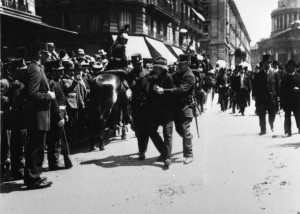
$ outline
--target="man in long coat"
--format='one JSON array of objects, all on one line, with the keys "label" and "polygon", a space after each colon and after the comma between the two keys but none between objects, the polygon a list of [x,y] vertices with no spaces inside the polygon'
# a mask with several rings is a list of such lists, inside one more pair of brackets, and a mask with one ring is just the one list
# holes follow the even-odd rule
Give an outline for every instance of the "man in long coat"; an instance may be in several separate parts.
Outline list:
[{"label": "man in long coat", "polygon": [[253,92],[252,96],[256,103],[256,112],[259,117],[259,122],[261,131],[260,131],[259,135],[263,135],[266,134],[266,112],[268,112],[269,120],[270,127],[272,131],[276,113],[277,91],[276,78],[276,74],[274,70],[270,67],[271,60],[267,59],[269,55],[264,55],[264,59],[261,64],[262,66],[260,70],[256,75],[253,82]]},{"label": "man in long coat", "polygon": [[284,125],[285,133],[284,137],[289,137],[292,135],[291,128],[291,112],[293,112],[298,130],[299,135],[300,133],[300,74],[296,72],[296,64],[293,60],[289,60],[286,66],[286,73],[287,73],[283,78],[281,84],[280,94],[281,106],[285,112],[285,118]]}]

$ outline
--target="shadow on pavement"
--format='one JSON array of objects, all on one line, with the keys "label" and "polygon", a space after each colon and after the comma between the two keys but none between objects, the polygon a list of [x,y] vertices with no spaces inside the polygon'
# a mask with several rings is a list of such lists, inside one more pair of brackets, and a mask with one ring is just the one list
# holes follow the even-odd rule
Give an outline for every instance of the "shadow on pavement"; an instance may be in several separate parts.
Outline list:
[{"label": "shadow on pavement", "polygon": [[0,184],[0,192],[1,194],[14,192],[17,191],[26,191],[28,190],[25,185],[21,183],[11,182],[5,182]]},{"label": "shadow on pavement", "polygon": [[[144,159],[146,160],[140,160],[136,157],[138,157],[136,153],[132,154],[131,154],[116,156],[110,156],[102,159],[86,161],[80,163],[81,165],[85,165],[94,164],[98,166],[100,166],[104,168],[111,168],[123,166],[144,166],[146,165],[153,166],[165,169],[164,164],[161,162],[156,162],[157,157],[149,158]],[[179,163],[183,161],[178,161],[179,157],[172,157],[172,164],[175,163]],[[183,152],[177,152],[179,153],[172,154],[172,156],[182,153]]]},{"label": "shadow on pavement", "polygon": [[292,143],[282,144],[274,146],[275,147],[290,148],[299,149],[300,147],[300,142],[296,142],[298,143]]}]

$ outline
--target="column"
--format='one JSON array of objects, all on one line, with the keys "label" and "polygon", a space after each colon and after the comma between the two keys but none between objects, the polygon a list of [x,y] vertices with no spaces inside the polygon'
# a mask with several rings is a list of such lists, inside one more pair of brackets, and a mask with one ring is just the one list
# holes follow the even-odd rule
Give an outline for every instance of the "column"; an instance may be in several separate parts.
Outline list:
[{"label": "column", "polygon": [[275,60],[278,61],[278,51],[275,51]]},{"label": "column", "polygon": [[286,20],[287,24],[287,28],[291,27],[290,26],[290,23],[289,14],[287,14],[287,19]]},{"label": "column", "polygon": [[292,52],[288,51],[287,58],[287,60],[290,60],[291,58],[291,53]]},{"label": "column", "polygon": [[288,28],[286,26],[285,18],[285,15],[282,16],[282,21],[283,29],[284,29]]}]

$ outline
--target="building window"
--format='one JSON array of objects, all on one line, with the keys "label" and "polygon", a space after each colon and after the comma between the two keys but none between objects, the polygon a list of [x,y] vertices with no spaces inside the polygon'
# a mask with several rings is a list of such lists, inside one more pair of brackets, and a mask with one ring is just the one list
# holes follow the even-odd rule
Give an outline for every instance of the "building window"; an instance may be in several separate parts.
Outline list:
[{"label": "building window", "polygon": [[101,25],[102,27],[101,21],[101,17],[99,13],[92,13],[90,17],[89,26],[89,31],[92,32],[100,32],[101,30]]},{"label": "building window", "polygon": [[[131,24],[132,22],[132,13],[128,11],[122,11],[120,12],[119,21],[119,29],[120,29],[126,24]],[[132,32],[132,27],[129,28],[130,32]]]},{"label": "building window", "polygon": [[64,11],[62,14],[62,28],[70,29],[70,25],[71,21],[70,16],[70,12],[68,11]]}]

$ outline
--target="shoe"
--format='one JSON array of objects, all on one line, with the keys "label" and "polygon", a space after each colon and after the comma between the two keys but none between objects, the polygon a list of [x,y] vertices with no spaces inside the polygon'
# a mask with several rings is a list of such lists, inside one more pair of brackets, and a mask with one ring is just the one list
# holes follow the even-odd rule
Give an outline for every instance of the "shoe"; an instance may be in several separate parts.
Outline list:
[{"label": "shoe", "polygon": [[104,146],[103,146],[98,149],[101,151],[105,150]]},{"label": "shoe", "polygon": [[140,153],[138,159],[141,160],[145,160],[145,154],[144,153]]},{"label": "shoe", "polygon": [[293,135],[290,133],[287,133],[281,137],[285,138],[290,137]]},{"label": "shoe", "polygon": [[189,163],[193,162],[194,158],[193,160],[193,157],[186,157],[184,161],[184,164],[191,164]]},{"label": "shoe", "polygon": [[163,162],[164,160],[164,159],[163,155],[161,155],[155,160],[158,162]]},{"label": "shoe", "polygon": [[65,168],[68,169],[73,167],[72,161],[71,160],[69,156],[70,155],[64,155],[64,160]]},{"label": "shoe", "polygon": [[62,169],[66,168],[62,166],[63,165],[57,164],[55,165],[51,165],[48,167],[49,171],[53,171]]},{"label": "shoe", "polygon": [[51,186],[53,182],[49,181],[45,181],[47,180],[45,179],[40,178],[38,179],[34,182],[30,184],[26,184],[27,188],[30,189],[39,189],[46,188]]},{"label": "shoe", "polygon": [[266,131],[262,131],[258,134],[261,136],[266,134]]},{"label": "shoe", "polygon": [[171,159],[170,158],[166,158],[164,162],[164,166],[167,167],[169,167],[171,164]]}]

